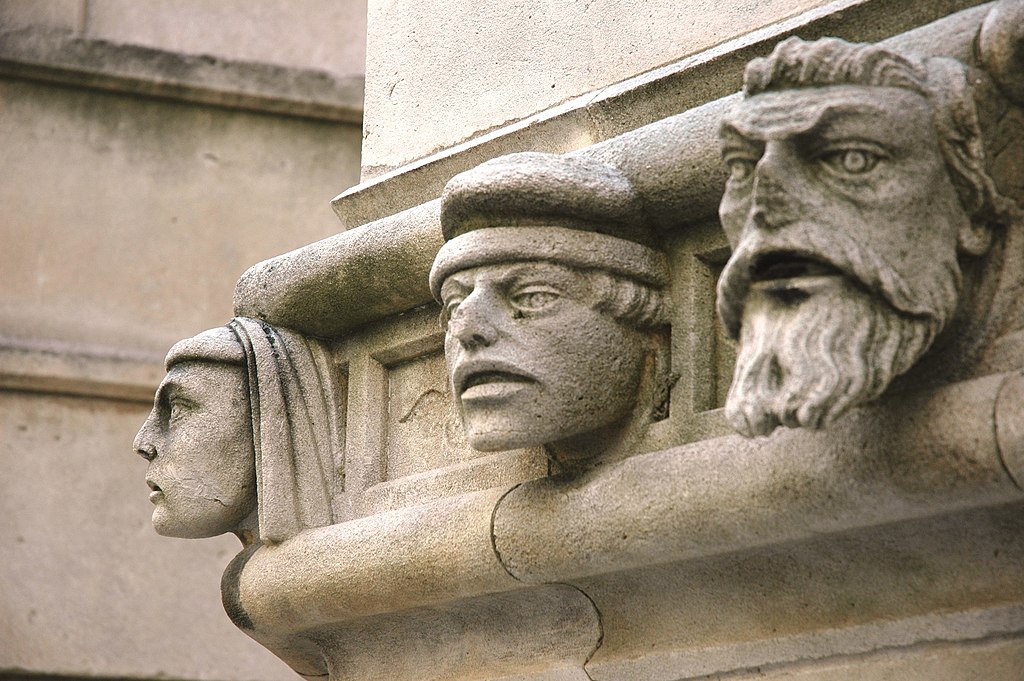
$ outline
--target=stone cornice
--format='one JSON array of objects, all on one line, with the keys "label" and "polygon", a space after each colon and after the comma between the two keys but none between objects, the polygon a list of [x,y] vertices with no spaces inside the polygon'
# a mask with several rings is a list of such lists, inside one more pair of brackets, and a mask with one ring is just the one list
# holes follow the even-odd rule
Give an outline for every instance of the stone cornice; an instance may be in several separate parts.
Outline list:
[{"label": "stone cornice", "polygon": [[141,96],[147,96],[250,111],[355,124],[362,122],[363,78],[339,79],[324,71],[291,68],[270,64],[223,59],[204,55],[194,56],[134,45],[117,44],[102,40],[79,38],[66,31],[32,27],[0,33],[0,75],[4,76]]},{"label": "stone cornice", "polygon": [[0,337],[0,389],[52,394],[114,399],[151,405],[154,391],[164,372],[162,356],[107,348],[91,348],[53,343],[26,342]]},{"label": "stone cornice", "polygon": [[[361,185],[335,200],[335,207],[348,227],[358,227],[250,267],[238,281],[235,291],[235,314],[254,317],[316,336],[336,337],[375,320],[432,302],[426,277],[442,240],[437,196],[452,174],[492,157],[522,149],[549,150],[551,145],[527,132],[519,122],[462,149],[368,185]],[[734,70],[734,78],[703,65],[717,62],[699,55],[640,77],[591,96],[617,102],[618,114],[607,113],[609,124],[593,140],[587,135],[573,143],[578,153],[617,167],[634,185],[644,207],[644,220],[664,234],[679,233],[714,217],[727,174],[719,158],[718,124],[736,95],[722,96],[738,88],[742,64],[754,54],[767,51],[769,44],[798,30],[806,38],[826,33],[871,40],[880,28],[841,29],[858,11],[879,10],[872,0],[846,0],[823,7],[843,14],[818,16],[820,22],[755,33],[751,44],[717,48],[717,58]],[[887,45],[931,55],[951,56],[972,64],[975,35],[991,5],[966,10],[882,42]],[[564,141],[578,129],[573,119],[592,116],[571,103],[538,116],[559,126],[554,137]],[[733,84],[709,92],[699,84],[712,76]],[[952,11],[971,2],[938,3],[929,12]],[[935,19],[911,11],[901,22]],[[889,32],[902,30],[905,23],[885,24]]]},{"label": "stone cornice", "polygon": [[[969,59],[970,47],[954,36],[955,28],[946,20],[942,26],[912,30],[949,15],[980,4],[979,0],[947,0],[925,3],[894,3],[883,0],[835,0],[822,6],[631,78],[572,99],[531,116],[482,133],[462,143],[394,169],[364,169],[362,183],[341,193],[331,204],[346,230],[393,214],[438,197],[445,183],[454,175],[503,154],[525,150],[564,153],[592,145],[738,91],[746,61],[769,52],[774,43],[794,34],[808,40],[830,35],[854,42],[884,41],[897,34],[890,44],[897,47],[924,42],[950,56]],[[960,18],[965,23],[979,21],[988,10],[979,9]],[[710,150],[716,172],[718,168],[717,140]],[[876,21],[879,15],[885,15],[885,22]]]}]

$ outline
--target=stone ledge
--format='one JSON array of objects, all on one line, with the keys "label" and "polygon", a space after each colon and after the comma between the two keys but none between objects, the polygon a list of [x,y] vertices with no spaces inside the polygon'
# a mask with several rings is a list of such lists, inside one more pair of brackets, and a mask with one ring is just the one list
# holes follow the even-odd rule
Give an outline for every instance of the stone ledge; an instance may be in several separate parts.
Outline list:
[{"label": "stone ledge", "polygon": [[[568,151],[542,143],[516,124],[496,132],[449,157],[393,175],[375,185],[361,185],[334,202],[346,226],[356,228],[252,266],[240,278],[235,289],[235,314],[258,318],[316,336],[334,337],[389,315],[432,302],[426,278],[442,239],[439,220],[439,193],[452,174],[497,155],[521,149]],[[796,29],[790,26],[788,32],[765,35],[746,49],[728,42],[718,57],[736,70],[734,79],[715,71],[716,77],[735,84],[720,87],[724,92],[704,90],[693,80],[713,75],[709,72],[689,69],[704,57],[700,55],[652,73],[624,83],[598,94],[619,107],[600,134],[586,134],[571,144],[583,148],[571,153],[594,158],[619,168],[634,185],[644,207],[644,220],[666,235],[676,235],[715,215],[726,177],[717,139],[718,122],[737,96],[731,93],[738,86],[741,65],[759,49]],[[991,5],[976,7],[897,36],[882,43],[927,54],[952,56],[972,63],[974,38]],[[799,31],[805,38],[831,31],[849,38],[851,29],[842,30],[844,18],[875,8],[876,0],[843,0],[820,11],[845,7],[845,13],[826,14],[816,28]],[[584,110],[567,105],[545,120],[567,122]],[[883,28],[875,26],[851,37],[870,40]],[[931,9],[936,13],[972,3],[949,0],[953,8],[941,3]],[[573,133],[560,126],[554,137],[562,145]],[[886,24],[887,34],[904,29],[905,17],[894,25]],[[692,106],[682,113],[668,113]]]},{"label": "stone ledge", "polygon": [[[892,3],[885,0],[839,0],[621,82],[575,98],[527,118],[492,130],[426,157],[395,169],[364,169],[364,182],[340,194],[331,204],[346,230],[435,199],[452,176],[500,155],[525,150],[564,153],[585,147],[735,92],[741,84],[743,68],[751,58],[768,53],[775,43],[794,34],[807,40],[831,35],[851,41],[876,42],[907,31],[911,32],[892,41],[893,45],[929,40],[929,32],[941,34],[931,44],[952,55],[969,58],[972,45],[957,33],[960,26],[980,21],[988,9],[969,10],[953,24],[910,30],[980,4],[979,0],[944,0],[926,3]],[[714,162],[718,162],[717,141],[712,150]]]},{"label": "stone ledge", "polygon": [[0,337],[0,389],[115,399],[146,404],[150,404],[164,372],[162,357],[104,349],[85,349],[37,343],[30,344]]},{"label": "stone ledge", "polygon": [[289,68],[270,64],[221,59],[205,55],[195,56],[132,45],[115,44],[107,41],[78,38],[66,31],[32,27],[0,33],[0,75],[127,94],[147,96],[281,115],[357,124],[362,122],[363,78],[337,79],[327,72]]},{"label": "stone ledge", "polygon": [[1018,393],[1003,390],[1006,383],[1024,381],[1022,373],[990,375],[913,396],[900,395],[851,413],[826,435],[803,431],[778,431],[772,437],[750,440],[727,436],[633,457],[571,481],[544,478],[513,487],[468,494],[304,532],[288,541],[256,550],[238,574],[239,605],[251,621],[255,638],[287,636],[406,609],[435,607],[457,600],[516,590],[530,584],[559,583],[833,535],[837,533],[1022,501],[1024,494],[1006,469],[1007,461],[1019,460],[1024,441],[1000,441],[998,432],[1024,432],[995,422],[997,412],[1019,424],[1024,418],[1024,405],[999,405],[1000,398]]}]

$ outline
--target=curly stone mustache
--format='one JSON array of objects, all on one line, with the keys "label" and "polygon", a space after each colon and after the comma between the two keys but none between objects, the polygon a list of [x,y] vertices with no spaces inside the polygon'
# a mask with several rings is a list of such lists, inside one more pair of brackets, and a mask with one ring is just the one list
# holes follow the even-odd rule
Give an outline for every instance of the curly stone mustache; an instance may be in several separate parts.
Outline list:
[{"label": "curly stone mustache", "polygon": [[[733,382],[726,402],[726,416],[731,425],[744,436],[766,435],[779,426],[821,429],[853,407],[881,396],[894,378],[911,368],[927,350],[956,308],[961,275],[955,261],[944,268],[944,274],[928,292],[917,292],[886,262],[844,235],[830,232],[827,244],[816,231],[802,229],[781,240],[777,234],[741,244],[719,282],[719,311],[731,333],[739,336],[740,345]],[[758,258],[768,253],[785,252],[826,262],[845,276],[837,278],[836,285],[814,293],[796,306],[784,303],[770,293],[751,289]]]},{"label": "curly stone mustache", "polygon": [[944,263],[945,275],[925,289],[915,290],[899,271],[878,254],[862,245],[841,230],[801,222],[788,225],[765,236],[758,231],[743,239],[725,266],[717,286],[717,307],[719,315],[731,337],[738,338],[746,300],[753,282],[757,264],[765,255],[782,253],[821,261],[829,265],[863,288],[882,297],[896,311],[908,316],[932,318],[939,331],[944,327],[955,310],[962,282],[959,266],[955,261]]}]

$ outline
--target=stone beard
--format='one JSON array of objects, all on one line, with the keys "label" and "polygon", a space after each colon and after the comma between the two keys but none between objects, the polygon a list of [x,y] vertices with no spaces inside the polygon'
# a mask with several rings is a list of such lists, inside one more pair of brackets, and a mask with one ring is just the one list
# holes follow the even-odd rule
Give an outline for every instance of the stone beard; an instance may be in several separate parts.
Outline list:
[{"label": "stone beard", "polygon": [[[796,217],[802,212],[796,199],[788,200],[779,193],[773,203],[766,203],[758,218],[763,224],[786,224],[784,229],[747,234],[725,269],[719,287],[719,309],[728,326],[739,327],[737,363],[726,404],[726,418],[744,436],[768,435],[778,426],[819,429],[825,427],[851,407],[878,398],[895,378],[910,369],[925,353],[957,309],[962,277],[953,248],[930,263],[930,280],[926,284],[905,278],[876,252],[827,219]],[[928,218],[939,232],[954,228],[958,211],[934,211]]]},{"label": "stone beard", "polygon": [[894,378],[908,370],[927,350],[938,329],[933,317],[908,316],[844,277],[822,286],[820,290],[792,289],[781,295],[758,289],[751,290],[743,310],[737,362],[726,405],[726,417],[738,432],[746,436],[767,435],[779,426],[821,429],[852,406],[881,396]]},{"label": "stone beard", "polygon": [[[768,435],[778,426],[823,429],[852,407],[879,397],[896,377],[908,371],[928,350],[959,308],[962,280],[959,257],[981,255],[988,247],[988,231],[978,229],[965,209],[949,168],[980,161],[980,153],[953,154],[947,127],[936,124],[943,112],[918,83],[925,81],[924,69],[882,49],[827,40],[807,44],[794,39],[781,44],[769,60],[754,61],[748,69],[745,100],[723,120],[721,136],[724,161],[731,171],[720,208],[721,223],[734,250],[718,284],[718,311],[729,333],[739,341],[737,365],[724,412],[731,425],[744,436]],[[750,83],[794,76],[809,80],[765,90]],[[878,73],[901,85],[872,80]],[[852,70],[848,75],[833,68],[837,63]]]}]

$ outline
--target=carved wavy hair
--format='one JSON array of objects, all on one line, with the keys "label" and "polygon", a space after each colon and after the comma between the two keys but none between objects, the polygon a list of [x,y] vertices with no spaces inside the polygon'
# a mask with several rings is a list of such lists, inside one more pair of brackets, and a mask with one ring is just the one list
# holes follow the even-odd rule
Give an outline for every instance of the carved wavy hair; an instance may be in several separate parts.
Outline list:
[{"label": "carved wavy hair", "polygon": [[594,269],[579,270],[586,277],[594,297],[593,308],[604,313],[625,324],[642,331],[654,330],[667,326],[669,322],[669,302],[663,290],[632,279],[602,270]]},{"label": "carved wavy hair", "polygon": [[743,92],[748,97],[771,91],[839,85],[852,85],[897,87],[919,93],[933,104],[933,120],[943,156],[962,205],[974,222],[1007,224],[1014,213],[1014,203],[1000,195],[985,168],[984,148],[976,109],[964,64],[948,58],[932,58],[922,61],[873,44],[856,44],[833,38],[826,38],[811,42],[792,37],[778,44],[770,56],[751,61],[745,70]]}]

